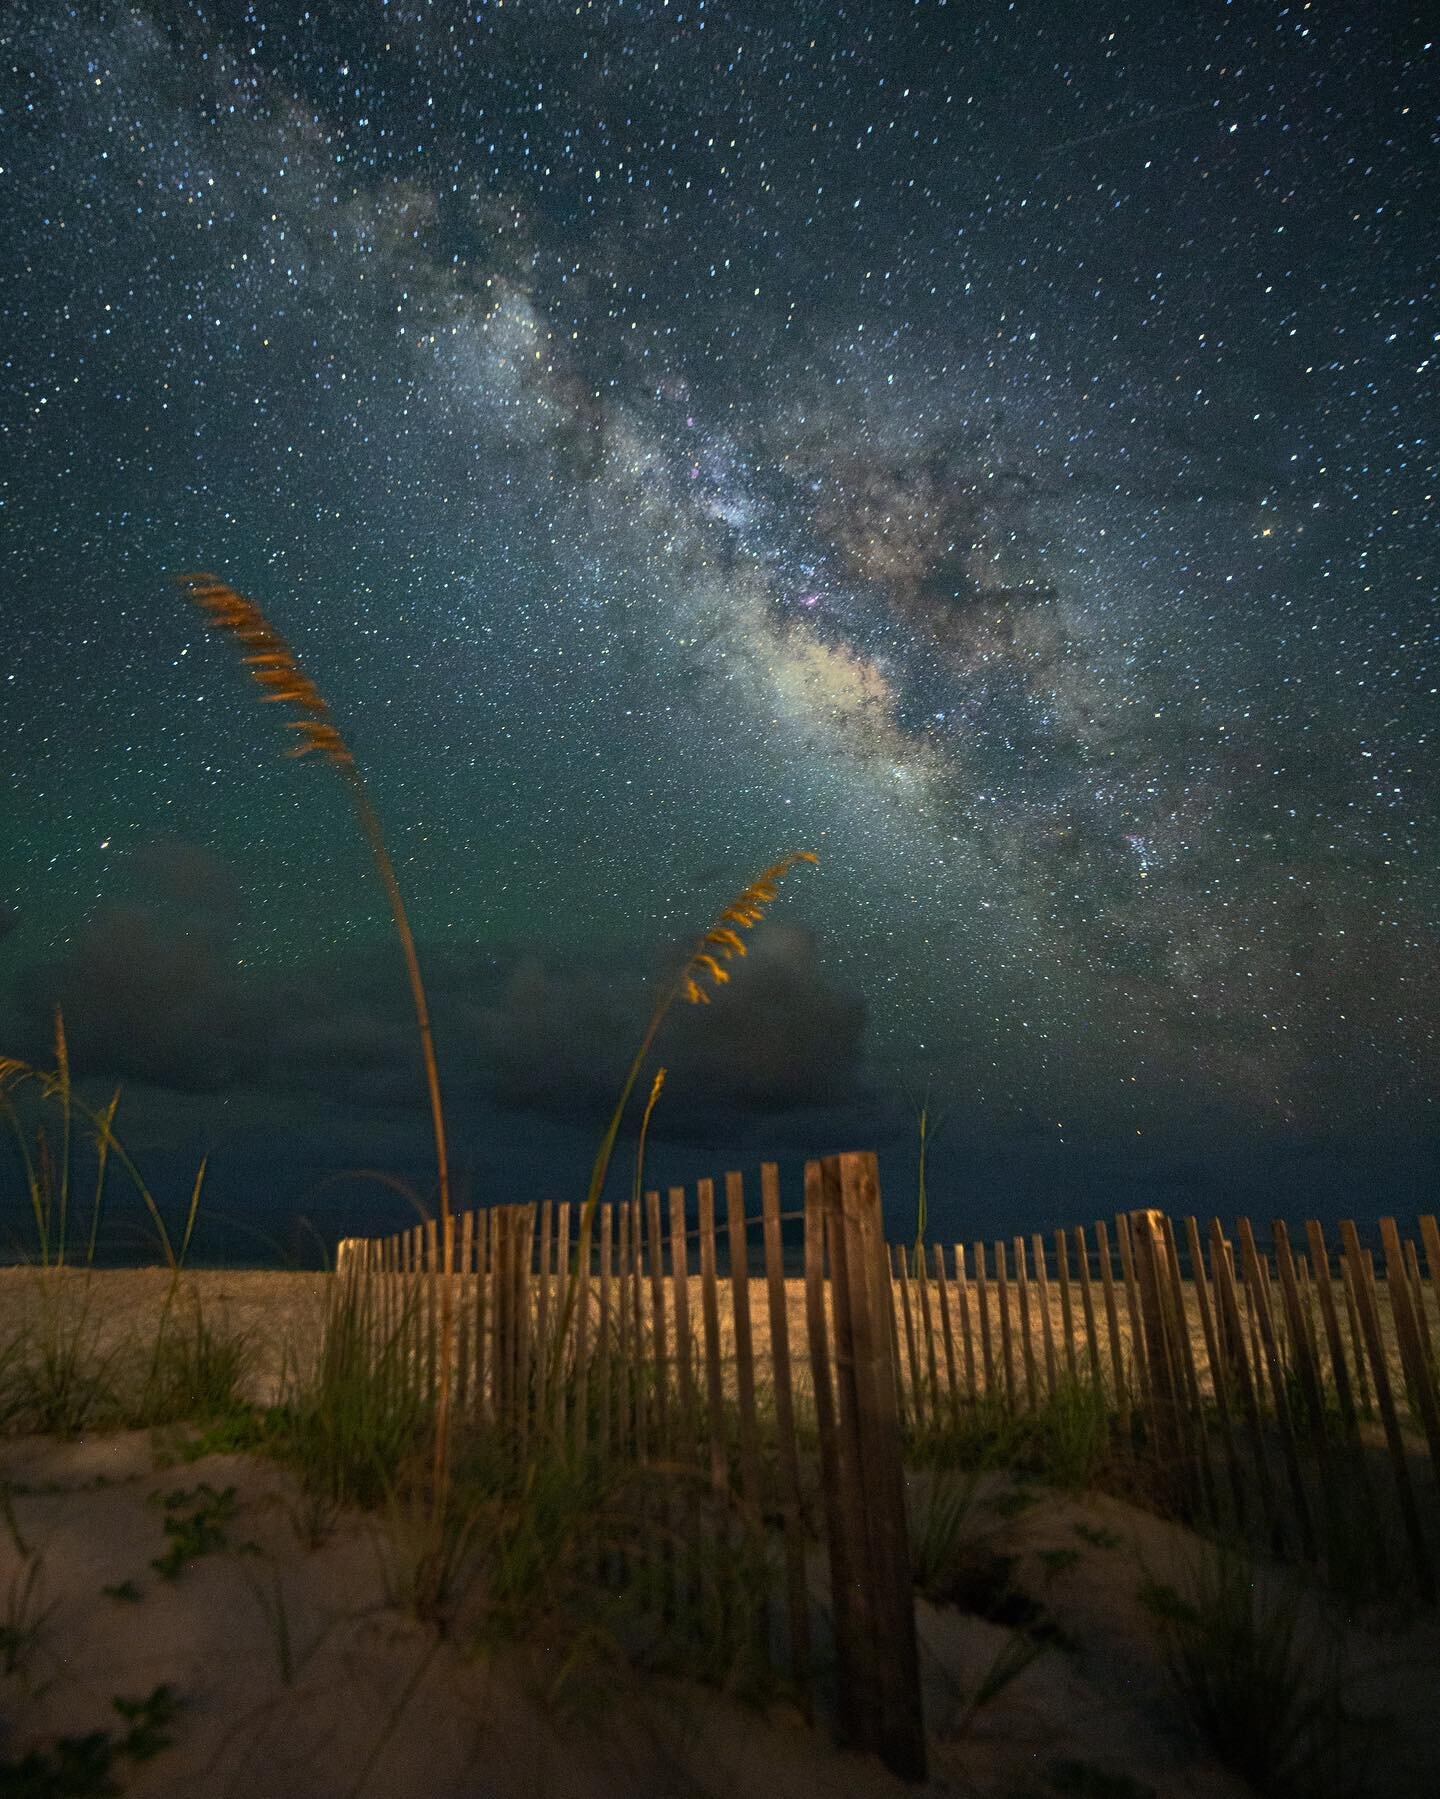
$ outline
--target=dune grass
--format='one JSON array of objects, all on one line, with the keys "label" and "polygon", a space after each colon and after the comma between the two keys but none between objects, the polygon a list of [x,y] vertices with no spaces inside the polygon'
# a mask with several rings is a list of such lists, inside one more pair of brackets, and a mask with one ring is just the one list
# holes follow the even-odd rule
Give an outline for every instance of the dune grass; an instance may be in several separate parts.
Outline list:
[{"label": "dune grass", "polygon": [[1141,1596],[1155,1618],[1170,1680],[1191,1722],[1222,1762],[1269,1799],[1335,1799],[1365,1791],[1362,1759],[1375,1727],[1350,1712],[1335,1636],[1323,1610],[1306,1612],[1299,1590],[1270,1584],[1245,1549],[1232,1545],[1206,1545],[1191,1568],[1185,1591],[1146,1580]]}]

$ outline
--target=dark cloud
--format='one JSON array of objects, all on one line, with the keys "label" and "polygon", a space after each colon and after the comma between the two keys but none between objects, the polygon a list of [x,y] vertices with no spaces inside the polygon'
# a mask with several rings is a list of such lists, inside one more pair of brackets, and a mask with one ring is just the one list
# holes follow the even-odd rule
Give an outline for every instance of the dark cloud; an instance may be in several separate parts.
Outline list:
[{"label": "dark cloud", "polygon": [[[651,1060],[669,1069],[661,1128],[669,1135],[706,1131],[724,1118],[841,1105],[858,1092],[865,1021],[865,1004],[826,978],[810,934],[773,922],[752,937],[750,953],[709,1007],[676,1006]],[[514,969],[493,1002],[461,1011],[460,1038],[492,1072],[497,1103],[567,1120],[609,1110],[657,988],[613,981],[601,972],[553,966],[531,957]]]},{"label": "dark cloud", "polygon": [[[136,867],[141,897],[99,910],[76,934],[62,957],[23,969],[15,985],[21,1016],[37,1043],[61,1007],[76,1072],[198,1094],[243,1090],[312,1096],[317,1102],[412,1109],[425,1104],[414,1021],[398,950],[386,942],[298,970],[247,971],[236,954],[237,891],[223,862],[185,845],[165,845],[146,852]],[[447,1095],[453,1105],[484,1104],[577,1125],[607,1115],[666,973],[631,953],[585,961],[520,948],[502,958],[448,949],[427,958],[427,983]],[[662,1129],[672,1135],[704,1133],[722,1122],[845,1105],[859,1090],[866,1007],[827,976],[811,935],[773,921],[754,933],[730,983],[706,1007],[675,1006],[651,1059],[670,1068]]]}]

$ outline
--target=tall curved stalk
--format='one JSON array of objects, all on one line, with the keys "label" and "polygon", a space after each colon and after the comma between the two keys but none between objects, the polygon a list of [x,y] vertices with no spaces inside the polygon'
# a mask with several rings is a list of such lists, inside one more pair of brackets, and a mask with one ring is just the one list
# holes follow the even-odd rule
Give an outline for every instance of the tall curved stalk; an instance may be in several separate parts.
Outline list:
[{"label": "tall curved stalk", "polygon": [[547,1387],[553,1391],[577,1294],[580,1269],[588,1267],[595,1215],[622,1118],[637,1079],[667,1014],[678,999],[691,1004],[710,1004],[710,988],[729,983],[728,961],[747,955],[747,947],[740,933],[761,921],[766,907],[775,899],[780,881],[800,862],[818,864],[819,857],[810,851],[791,852],[762,872],[720,911],[696,944],[675,978],[661,991],[624,1080],[593,1165],[582,1213],[576,1252],[555,1332],[547,1376]]},{"label": "tall curved stalk", "polygon": [[444,1263],[441,1302],[441,1354],[438,1382],[434,1473],[437,1497],[443,1499],[448,1477],[451,1364],[454,1329],[452,1284],[453,1248],[448,1152],[439,1077],[428,1006],[415,944],[397,878],[368,790],[324,697],[301,669],[288,642],[273,628],[259,606],[207,572],[174,577],[179,585],[207,616],[208,626],[233,638],[245,653],[243,660],[267,703],[286,705],[298,714],[285,722],[299,737],[286,754],[298,758],[316,751],[337,770],[344,781],[384,889],[403,954],[420,1039],[435,1147]]}]

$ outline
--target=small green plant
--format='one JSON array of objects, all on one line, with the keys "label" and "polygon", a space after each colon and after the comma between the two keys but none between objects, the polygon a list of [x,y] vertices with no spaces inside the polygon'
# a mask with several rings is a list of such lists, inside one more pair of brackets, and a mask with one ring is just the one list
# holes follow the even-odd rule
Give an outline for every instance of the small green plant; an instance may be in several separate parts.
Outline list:
[{"label": "small green plant", "polygon": [[1122,1546],[1122,1538],[1115,1532],[1107,1527],[1091,1525],[1083,1521],[1076,1521],[1072,1526],[1074,1533],[1091,1546],[1104,1549],[1116,1549]]},{"label": "small green plant", "polygon": [[1018,1486],[995,1495],[990,1501],[990,1507],[1000,1518],[1009,1520],[1019,1516],[1032,1507],[1037,1501],[1038,1496],[1032,1491],[1022,1486]]},{"label": "small green plant", "polygon": [[944,1735],[953,1740],[964,1738],[983,1711],[992,1703],[1048,1649],[1049,1643],[1021,1629],[1014,1629],[1003,1642],[973,1690],[963,1698],[945,1728]]},{"label": "small green plant", "polygon": [[1083,1558],[1082,1552],[1074,1547],[1062,1546],[1037,1551],[1037,1559],[1045,1570],[1045,1579],[1047,1585],[1079,1564]]},{"label": "small green plant", "polygon": [[304,1650],[299,1650],[288,1602],[279,1569],[271,1565],[269,1587],[261,1580],[246,1580],[270,1632],[275,1651],[278,1672],[282,1683],[287,1688],[293,1686],[297,1674],[322,1642],[330,1627],[324,1625]]},{"label": "small green plant", "polygon": [[108,1730],[61,1737],[50,1751],[32,1750],[18,1760],[0,1761],[0,1792],[7,1799],[103,1799],[120,1791],[111,1775],[117,1757],[138,1763],[152,1759],[172,1742],[168,1728],[176,1716],[177,1704],[170,1688],[162,1684],[141,1700],[112,1699],[112,1707],[130,1726],[118,1740]]},{"label": "small green plant", "polygon": [[162,1527],[171,1544],[164,1554],[151,1562],[151,1567],[165,1579],[176,1580],[187,1562],[226,1547],[228,1542],[224,1526],[232,1520],[235,1512],[236,1488],[232,1485],[218,1491],[206,1482],[191,1490],[177,1489],[160,1500],[168,1514]]},{"label": "small green plant", "polygon": [[179,1708],[170,1686],[162,1683],[143,1699],[129,1700],[119,1697],[112,1698],[112,1706],[122,1719],[128,1722],[129,1728],[116,1746],[118,1753],[133,1761],[140,1762],[152,1759],[172,1742],[167,1728],[173,1723]]},{"label": "small green plant", "polygon": [[127,1579],[122,1582],[104,1585],[101,1590],[104,1595],[118,1602],[127,1603],[137,1603],[144,1597],[132,1579]]},{"label": "small green plant", "polygon": [[1224,1763],[1271,1799],[1354,1793],[1364,1726],[1347,1712],[1336,1656],[1317,1628],[1304,1628],[1297,1597],[1266,1593],[1253,1562],[1236,1550],[1219,1546],[1204,1551],[1191,1572],[1188,1592],[1149,1580],[1141,1588],[1141,1599],[1157,1620],[1166,1667],[1175,1690],[1193,1724]]}]

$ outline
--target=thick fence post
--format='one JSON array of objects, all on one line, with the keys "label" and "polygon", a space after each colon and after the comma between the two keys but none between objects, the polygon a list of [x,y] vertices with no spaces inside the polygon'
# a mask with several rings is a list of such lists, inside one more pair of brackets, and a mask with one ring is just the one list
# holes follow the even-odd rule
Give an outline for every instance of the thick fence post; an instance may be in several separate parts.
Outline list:
[{"label": "thick fence post", "polygon": [[847,1696],[859,1746],[877,1751],[890,1770],[910,1781],[925,1778],[926,1756],[903,1479],[890,1269],[882,1227],[876,1158],[869,1153],[826,1158],[820,1165],[820,1186],[834,1302],[837,1438],[842,1479],[835,1522],[846,1543],[842,1561],[850,1584],[834,1588],[836,1605],[852,1608],[848,1628],[854,1677],[870,1691]]}]

